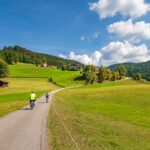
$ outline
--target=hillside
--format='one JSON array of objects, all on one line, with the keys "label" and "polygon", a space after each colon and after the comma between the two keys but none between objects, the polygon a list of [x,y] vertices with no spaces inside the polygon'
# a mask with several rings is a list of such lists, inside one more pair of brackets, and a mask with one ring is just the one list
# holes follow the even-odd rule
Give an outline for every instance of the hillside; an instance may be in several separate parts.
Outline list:
[{"label": "hillside", "polygon": [[[8,86],[4,87],[0,87],[0,108],[4,109],[0,109],[0,117],[5,115],[11,112],[21,108],[29,103],[29,100],[28,100],[30,92],[33,91],[37,94],[38,97],[44,94],[49,91],[53,90],[60,87],[56,85],[66,86],[70,86],[84,83],[81,81],[74,81],[74,77],[75,78],[81,75],[79,71],[63,71],[60,69],[53,68],[47,67],[39,67],[32,64],[28,64],[18,63],[13,65],[9,65],[9,77],[1,80],[3,80],[9,83]],[[56,84],[54,84],[48,81],[48,77],[49,78],[51,77]]]},{"label": "hillside", "polygon": [[47,79],[43,78],[38,79],[36,78],[8,78],[3,80],[9,82],[9,86],[7,87],[0,87],[0,117],[1,117],[9,113],[19,109],[23,107],[24,106],[29,104],[29,95],[31,91],[34,91],[37,95],[37,97],[39,97],[46,93],[47,91],[51,91],[59,87],[57,87],[57,86],[48,82]]},{"label": "hillside", "polygon": [[46,67],[42,67],[36,66],[32,64],[28,64],[18,63],[14,65],[9,65],[10,74],[9,77],[12,78],[50,78],[59,85],[64,86],[69,86],[78,84],[82,84],[84,82],[82,81],[74,81],[75,78],[80,76],[80,72],[78,71],[62,71],[61,69]]},{"label": "hillside", "polygon": [[[123,149],[134,150],[132,149],[140,150],[149,149],[150,147],[149,138],[150,140],[150,99],[149,101],[150,93],[150,88],[149,84],[141,83],[131,80],[121,80],[123,81],[118,81],[100,84],[90,85],[72,89],[67,89],[56,94],[49,115],[49,133],[50,137],[49,140],[52,146],[52,149],[72,149],[97,150],[101,149],[106,150],[119,150]],[[71,136],[68,134],[71,133]]]},{"label": "hillside", "polygon": [[65,59],[51,55],[49,55],[47,54],[34,52],[25,48],[15,45],[17,46],[13,46],[5,47],[1,50],[0,51],[0,57],[5,60],[8,64],[12,64],[17,62],[28,63],[32,64],[39,65],[43,63],[47,63],[48,65],[53,66],[62,67],[63,65],[70,66],[77,66],[79,68],[84,65],[76,61]]},{"label": "hillside", "polygon": [[[122,64],[126,67],[127,71],[127,75],[131,77],[136,73],[141,73],[143,78],[149,80],[150,82],[150,61],[146,62],[140,63],[124,63]],[[112,70],[117,70],[117,69],[120,64],[116,64],[108,67]]]}]

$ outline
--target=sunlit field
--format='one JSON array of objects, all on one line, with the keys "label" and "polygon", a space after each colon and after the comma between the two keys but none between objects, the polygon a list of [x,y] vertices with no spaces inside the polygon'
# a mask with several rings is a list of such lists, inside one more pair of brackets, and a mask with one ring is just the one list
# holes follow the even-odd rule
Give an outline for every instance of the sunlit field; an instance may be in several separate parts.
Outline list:
[{"label": "sunlit field", "polygon": [[10,70],[10,77],[28,77],[45,78],[50,78],[50,76],[53,80],[53,81],[62,86],[70,86],[84,83],[80,81],[74,81],[75,78],[81,76],[80,72],[78,71],[63,71],[59,69],[47,67],[37,67],[31,64],[23,64],[19,63],[16,65],[11,65],[9,66]]},{"label": "sunlit field", "polygon": [[35,78],[8,78],[4,80],[10,83],[9,84],[8,87],[1,87],[0,90],[0,117],[9,113],[10,112],[14,111],[21,108],[22,107],[28,104],[29,104],[29,95],[31,91],[34,91],[37,95],[38,97],[44,94],[47,92],[55,89],[58,88],[57,86],[52,84],[45,78],[44,79],[42,78],[39,79]]},{"label": "sunlit field", "polygon": [[[84,82],[80,81],[74,81],[74,78],[80,76],[80,72],[76,71],[62,71],[55,68],[51,68],[37,67],[33,65],[29,64],[25,64],[19,63],[18,64],[9,66],[9,78],[2,80],[10,82],[8,87],[0,88],[0,116],[6,115],[8,113],[18,109],[29,103],[29,94],[31,91],[35,91],[38,96],[42,96],[45,92],[53,90],[60,87],[58,86],[71,86],[81,84]],[[52,78],[54,82],[58,85],[56,85],[48,81],[48,78],[52,77],[50,78]]]},{"label": "sunlit field", "polygon": [[72,149],[97,150],[101,149],[106,150],[118,150],[122,149],[135,150],[146,150],[150,149],[150,83],[139,83],[135,81],[129,80],[123,80],[114,82],[99,84],[85,86],[78,88],[71,89],[67,89],[56,94],[49,114],[49,142],[53,150],[60,149]]}]

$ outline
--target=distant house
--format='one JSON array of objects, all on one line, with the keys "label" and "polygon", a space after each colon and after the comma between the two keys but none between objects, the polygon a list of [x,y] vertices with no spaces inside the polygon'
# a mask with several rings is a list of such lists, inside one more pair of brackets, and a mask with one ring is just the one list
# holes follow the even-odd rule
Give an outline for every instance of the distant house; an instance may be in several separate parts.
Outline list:
[{"label": "distant house", "polygon": [[48,67],[48,64],[47,63],[43,63],[39,66],[44,67]]}]

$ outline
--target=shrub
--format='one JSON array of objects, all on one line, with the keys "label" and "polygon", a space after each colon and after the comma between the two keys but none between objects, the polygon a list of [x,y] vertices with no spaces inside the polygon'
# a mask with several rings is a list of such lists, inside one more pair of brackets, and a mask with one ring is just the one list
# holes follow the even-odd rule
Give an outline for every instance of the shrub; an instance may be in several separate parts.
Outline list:
[{"label": "shrub", "polygon": [[0,60],[0,78],[3,78],[8,76],[9,71],[7,63],[1,59]]},{"label": "shrub", "polygon": [[119,72],[120,79],[124,78],[126,75],[127,71],[124,65],[120,65],[118,68],[118,72]]},{"label": "shrub", "polygon": [[96,72],[96,67],[92,65],[87,65],[89,66],[86,66],[84,70],[83,77],[86,81],[86,83],[88,83],[92,84],[96,81],[97,77]]},{"label": "shrub", "polygon": [[50,78],[48,78],[49,82],[53,82],[53,80],[50,76]]},{"label": "shrub", "polygon": [[134,78],[136,80],[141,80],[142,76],[141,73],[135,73]]},{"label": "shrub", "polygon": [[3,87],[8,86],[8,82],[5,82],[0,80],[0,87]]}]

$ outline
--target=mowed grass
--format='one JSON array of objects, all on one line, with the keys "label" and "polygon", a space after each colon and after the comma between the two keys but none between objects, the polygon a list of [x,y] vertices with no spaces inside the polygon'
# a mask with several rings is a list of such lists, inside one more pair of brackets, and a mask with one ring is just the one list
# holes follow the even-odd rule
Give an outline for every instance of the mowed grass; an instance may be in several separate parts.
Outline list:
[{"label": "mowed grass", "polygon": [[75,78],[81,76],[79,71],[63,71],[59,69],[46,67],[37,67],[31,64],[27,64],[18,63],[18,64],[9,66],[10,70],[10,77],[30,77],[43,78],[47,78],[51,77],[53,80],[53,81],[62,86],[70,86],[80,84],[84,83],[81,81],[74,81]]},{"label": "mowed grass", "polygon": [[36,92],[37,95],[40,96],[46,92],[46,91],[50,91],[60,87],[48,82],[48,78],[52,78],[54,82],[58,85],[65,86],[69,86],[81,84],[84,82],[80,81],[73,81],[76,77],[80,76],[80,72],[76,71],[62,71],[58,69],[54,68],[50,68],[38,67],[35,66],[30,64],[25,64],[20,63],[13,65],[9,65],[9,78],[4,80],[9,82],[9,86],[4,88],[0,88],[0,117],[20,108],[29,103],[29,100],[28,100],[30,92],[32,91]]},{"label": "mowed grass", "polygon": [[44,94],[45,92],[53,90],[57,88],[59,88],[58,87],[48,82],[48,81],[45,77],[44,79],[42,78],[39,79],[35,78],[8,78],[4,80],[9,82],[9,86],[7,87],[0,88],[0,117],[1,117],[11,112],[21,108],[26,105],[29,104],[29,95],[31,91],[33,91],[37,94],[37,98],[38,97]]},{"label": "mowed grass", "polygon": [[49,141],[52,149],[70,149],[78,149],[77,146],[81,149],[88,150],[140,150],[150,150],[150,84],[146,83],[139,83],[135,81],[129,80],[124,80],[113,82],[100,84],[90,85],[78,88],[71,89],[67,89],[58,93],[54,96],[54,100],[50,111],[49,118],[49,135],[50,139]]}]

